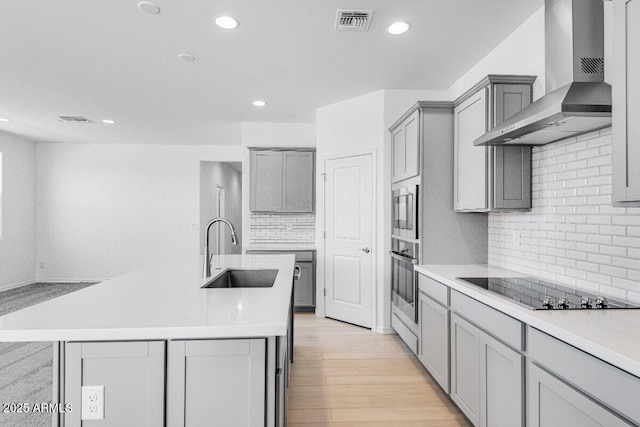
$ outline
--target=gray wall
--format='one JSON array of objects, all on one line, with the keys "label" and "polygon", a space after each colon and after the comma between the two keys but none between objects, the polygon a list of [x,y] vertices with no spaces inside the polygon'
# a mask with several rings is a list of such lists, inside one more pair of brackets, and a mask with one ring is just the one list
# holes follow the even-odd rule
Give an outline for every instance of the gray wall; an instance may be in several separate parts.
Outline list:
[{"label": "gray wall", "polygon": [[[200,245],[202,249],[204,231],[207,224],[212,218],[216,217],[217,209],[217,185],[225,188],[225,216],[235,227],[240,242],[236,247],[231,244],[229,228],[223,225],[221,231],[225,237],[224,254],[242,254],[241,248],[242,236],[242,174],[227,163],[221,162],[208,162],[202,161],[200,165]],[[216,254],[217,227],[215,224],[211,229],[210,238],[212,254]]]},{"label": "gray wall", "polygon": [[36,152],[35,143],[16,136],[0,132],[0,153],[2,153],[2,163],[0,170],[0,288],[17,284],[30,282],[35,279],[36,265]]}]

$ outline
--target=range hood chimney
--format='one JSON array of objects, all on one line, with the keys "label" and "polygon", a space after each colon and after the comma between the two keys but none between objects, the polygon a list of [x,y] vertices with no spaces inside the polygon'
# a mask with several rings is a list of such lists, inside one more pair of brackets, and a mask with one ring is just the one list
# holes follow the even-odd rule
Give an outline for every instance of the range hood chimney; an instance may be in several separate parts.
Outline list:
[{"label": "range hood chimney", "polygon": [[604,82],[604,9],[602,0],[545,0],[545,77],[546,95],[541,98],[500,125],[474,141],[474,145],[542,145],[588,132],[611,126],[611,86]]}]

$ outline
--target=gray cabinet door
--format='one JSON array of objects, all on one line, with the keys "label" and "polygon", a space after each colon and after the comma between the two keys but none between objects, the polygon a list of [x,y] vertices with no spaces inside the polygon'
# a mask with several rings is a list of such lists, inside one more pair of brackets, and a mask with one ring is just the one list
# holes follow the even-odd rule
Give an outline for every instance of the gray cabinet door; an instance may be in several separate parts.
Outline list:
[{"label": "gray cabinet door", "polygon": [[487,147],[474,146],[474,140],[485,133],[488,127],[487,100],[486,89],[482,89],[454,109],[454,207],[456,211],[485,211],[489,209],[488,193],[489,189],[487,180],[489,171],[488,152]]},{"label": "gray cabinet door", "polygon": [[524,357],[520,354],[502,343],[482,332],[480,339],[480,427],[516,427],[525,425],[524,414]]},{"label": "gray cabinet door", "polygon": [[309,151],[305,152],[301,151],[284,151],[282,160],[283,174],[282,207],[282,212],[313,212],[313,204],[314,194],[313,190],[314,162],[314,153]]},{"label": "gray cabinet door", "polygon": [[640,73],[640,0],[614,0],[613,9],[613,38],[612,43],[614,64],[612,68],[613,76],[612,92],[613,110],[613,200],[619,202],[640,202],[640,130],[640,121],[636,118],[640,117],[640,81],[637,77]]},{"label": "gray cabinet door", "polygon": [[419,300],[419,317],[420,337],[418,351],[418,357],[421,362],[441,386],[445,392],[449,393],[449,310],[422,293],[420,293]]},{"label": "gray cabinet door", "polygon": [[[64,375],[65,401],[73,405],[73,411],[65,414],[64,421],[66,427],[76,427],[94,425],[119,427],[124,426],[164,426],[165,342],[156,342],[75,342],[65,344],[65,371]],[[100,386],[104,386],[104,419],[97,421],[81,421],[81,386]]]},{"label": "gray cabinet door", "polygon": [[527,401],[528,427],[615,427],[632,426],[581,393],[545,371],[536,365],[529,362],[528,367],[528,386]]},{"label": "gray cabinet door", "polygon": [[405,140],[405,128],[401,125],[395,130],[394,130],[391,136],[392,152],[392,182],[397,182],[403,180],[404,176],[405,166],[404,168],[406,147]]},{"label": "gray cabinet door", "polygon": [[481,331],[467,321],[452,313],[451,318],[451,385],[450,396],[460,409],[476,427],[480,425],[480,373],[481,365],[479,348]]},{"label": "gray cabinet door", "polygon": [[298,262],[297,264],[300,268],[300,278],[294,281],[294,304],[296,308],[301,307],[314,307],[313,264],[312,262]]},{"label": "gray cabinet door", "polygon": [[[510,147],[492,147],[494,164],[493,189],[493,209],[531,209],[531,147],[523,146],[524,147],[512,146]],[[494,89],[494,98],[493,121],[492,126],[497,126],[527,106],[531,103],[531,86],[516,84],[495,84]]]},{"label": "gray cabinet door", "polygon": [[420,129],[419,110],[417,110],[403,123],[405,138],[405,152],[404,179],[405,179],[419,175],[420,145]]},{"label": "gray cabinet door", "polygon": [[511,427],[524,426],[524,404],[523,391],[524,383],[523,356],[517,352],[484,332],[469,322],[452,313],[451,318],[451,387],[450,394],[453,400],[474,425],[478,427]]},{"label": "gray cabinet door", "polygon": [[416,110],[393,131],[391,136],[392,154],[392,182],[396,182],[419,175],[420,155],[420,111]]},{"label": "gray cabinet door", "polygon": [[283,153],[279,151],[251,151],[250,156],[250,210],[258,212],[279,212],[282,208],[283,159]]},{"label": "gray cabinet door", "polygon": [[241,340],[209,340],[169,341],[167,396],[167,425],[174,427],[192,427],[208,425],[235,426],[265,426],[266,356],[265,339],[243,339]]}]

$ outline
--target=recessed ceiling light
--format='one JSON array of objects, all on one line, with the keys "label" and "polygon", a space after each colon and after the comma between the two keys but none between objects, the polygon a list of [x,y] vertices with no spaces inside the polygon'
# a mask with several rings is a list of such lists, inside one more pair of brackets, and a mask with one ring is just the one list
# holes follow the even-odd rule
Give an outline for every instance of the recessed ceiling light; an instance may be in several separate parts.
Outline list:
[{"label": "recessed ceiling light", "polygon": [[155,15],[159,14],[161,11],[160,7],[154,3],[150,1],[140,1],[138,4],[138,8],[143,11],[150,14]]},{"label": "recessed ceiling light", "polygon": [[395,22],[388,27],[388,32],[391,34],[396,35],[404,33],[409,30],[410,26],[411,25],[407,22]]},{"label": "recessed ceiling light", "polygon": [[239,26],[239,22],[235,19],[229,16],[219,16],[214,19],[215,24],[221,28],[225,29],[229,29],[229,30],[237,28]]},{"label": "recessed ceiling light", "polygon": [[103,119],[102,122],[106,124],[114,124],[116,123],[115,120],[107,119]]},{"label": "recessed ceiling light", "polygon": [[6,118],[0,117],[0,122],[9,122],[10,120]]},{"label": "recessed ceiling light", "polygon": [[266,102],[261,100],[255,100],[254,102],[253,100],[253,105],[257,107],[262,107],[266,106]]},{"label": "recessed ceiling light", "polygon": [[192,55],[187,53],[182,53],[178,55],[179,58],[187,62],[194,62],[196,58]]}]

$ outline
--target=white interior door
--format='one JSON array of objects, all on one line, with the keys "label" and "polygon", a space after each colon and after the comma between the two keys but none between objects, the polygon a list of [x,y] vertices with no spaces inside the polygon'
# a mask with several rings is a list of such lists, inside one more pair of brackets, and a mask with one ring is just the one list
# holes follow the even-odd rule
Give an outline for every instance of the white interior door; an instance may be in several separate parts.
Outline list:
[{"label": "white interior door", "polygon": [[373,265],[372,232],[374,207],[373,203],[372,154],[325,160],[325,236],[325,316],[370,328],[372,324]]}]

